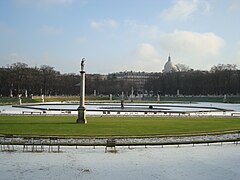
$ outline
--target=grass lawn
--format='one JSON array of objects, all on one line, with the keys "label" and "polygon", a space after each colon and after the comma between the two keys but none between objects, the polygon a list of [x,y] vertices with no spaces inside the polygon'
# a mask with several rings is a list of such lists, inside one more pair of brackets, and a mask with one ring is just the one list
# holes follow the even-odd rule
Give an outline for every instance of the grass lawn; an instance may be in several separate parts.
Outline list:
[{"label": "grass lawn", "polygon": [[192,118],[188,117],[184,118],[168,117],[98,117],[87,117],[88,124],[75,124],[77,117],[71,116],[0,116],[0,134],[14,134],[45,135],[79,136],[143,136],[148,135],[175,134],[190,133],[209,132],[229,130],[240,130],[240,118]]}]

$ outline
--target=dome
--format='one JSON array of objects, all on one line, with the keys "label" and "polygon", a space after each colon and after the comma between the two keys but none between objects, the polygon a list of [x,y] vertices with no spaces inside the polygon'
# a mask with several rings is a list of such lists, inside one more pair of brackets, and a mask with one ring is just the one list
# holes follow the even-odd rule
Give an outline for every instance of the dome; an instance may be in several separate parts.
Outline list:
[{"label": "dome", "polygon": [[177,70],[176,66],[172,64],[170,55],[168,58],[168,60],[164,66],[164,68],[163,72],[165,73],[176,72]]}]

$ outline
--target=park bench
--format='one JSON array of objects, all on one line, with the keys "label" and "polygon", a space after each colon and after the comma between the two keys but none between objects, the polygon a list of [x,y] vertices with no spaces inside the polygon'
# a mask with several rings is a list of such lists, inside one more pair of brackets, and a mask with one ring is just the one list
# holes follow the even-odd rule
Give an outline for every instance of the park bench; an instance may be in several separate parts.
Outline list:
[{"label": "park bench", "polygon": [[31,111],[22,111],[22,114],[32,114],[30,115],[35,114],[41,114],[41,112]]},{"label": "park bench", "polygon": [[110,147],[111,149],[114,148],[114,152],[116,152],[116,140],[114,139],[108,139],[106,143],[105,152],[107,152],[107,148]]}]

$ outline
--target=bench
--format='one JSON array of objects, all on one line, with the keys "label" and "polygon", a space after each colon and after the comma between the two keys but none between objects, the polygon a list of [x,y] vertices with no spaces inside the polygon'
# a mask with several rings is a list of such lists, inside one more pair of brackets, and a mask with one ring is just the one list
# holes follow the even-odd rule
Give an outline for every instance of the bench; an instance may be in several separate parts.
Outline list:
[{"label": "bench", "polygon": [[35,114],[41,114],[41,112],[35,112],[37,111],[33,112],[35,111],[22,111],[22,114],[32,114],[30,115]]},{"label": "bench", "polygon": [[107,152],[107,148],[110,147],[110,148],[114,148],[114,152],[116,152],[116,140],[114,139],[108,139],[106,143],[105,152]]}]

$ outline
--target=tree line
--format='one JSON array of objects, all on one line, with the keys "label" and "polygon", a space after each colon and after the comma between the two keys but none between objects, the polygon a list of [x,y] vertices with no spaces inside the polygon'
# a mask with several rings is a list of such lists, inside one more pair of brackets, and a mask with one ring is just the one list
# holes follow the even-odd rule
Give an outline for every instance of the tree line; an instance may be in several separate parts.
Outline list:
[{"label": "tree line", "polygon": [[[46,96],[65,95],[79,95],[80,90],[79,86],[80,80],[80,75],[72,73],[62,74],[58,71],[54,70],[54,67],[43,65],[39,67],[29,67],[26,63],[16,62],[9,66],[0,68],[0,96],[12,96],[17,97],[21,94],[23,97],[28,96],[28,97],[33,95],[35,96],[48,95]],[[112,79],[102,79],[102,76],[98,74],[86,74],[86,92],[88,95],[93,94],[95,90],[97,95],[101,94],[105,95],[106,93],[107,95],[116,93],[116,89],[126,92],[129,87],[127,82],[123,81],[116,81]]]},{"label": "tree line", "polygon": [[177,91],[178,92],[183,95],[225,95],[223,94],[240,95],[240,70],[238,70],[236,65],[228,64],[227,65],[223,64],[221,64],[212,67],[210,71],[202,71],[196,70],[198,71],[191,70],[185,71],[181,71],[170,73],[163,73],[159,75],[159,77],[154,78],[150,80],[145,84],[145,88],[147,91],[151,91],[155,94],[166,95],[177,95]]},{"label": "tree line", "polygon": [[[156,73],[156,76],[152,77],[145,83],[144,90],[140,92],[136,89],[134,84],[130,81],[127,81],[123,79],[119,79],[108,76],[102,79],[102,75],[96,74],[86,74],[86,94],[90,95],[94,93],[99,94],[107,95],[111,94],[115,95],[119,95],[123,92],[131,95],[132,88],[134,89],[134,93],[150,93],[154,95],[160,94],[161,95],[175,95],[179,92],[184,95],[216,95],[231,94],[235,95],[240,94],[240,70],[237,69],[236,65],[226,64],[228,65],[221,64],[212,67],[210,71],[195,71],[191,69],[170,73]],[[59,95],[79,95],[79,88],[80,74],[62,74],[51,66],[43,65],[39,67],[30,67],[25,63],[18,62],[13,64],[10,66],[0,68],[0,96],[18,96],[19,94],[26,95],[52,95],[50,96]]]},{"label": "tree line", "polygon": [[36,67],[28,67],[28,65],[24,63],[16,62],[18,63],[14,63],[9,67],[4,67],[0,68],[0,94],[3,96],[11,96],[9,95],[17,96],[21,93],[24,97],[27,93],[28,96],[33,95],[60,95],[67,94],[65,95],[73,94],[77,94],[79,91],[73,85],[79,83],[79,76],[74,74],[62,74],[58,71],[54,70],[54,68],[43,64],[40,68]]}]

